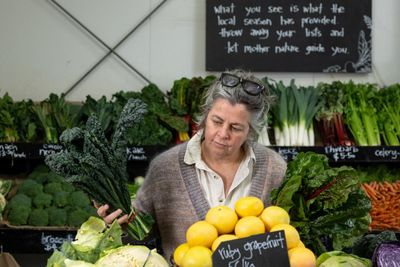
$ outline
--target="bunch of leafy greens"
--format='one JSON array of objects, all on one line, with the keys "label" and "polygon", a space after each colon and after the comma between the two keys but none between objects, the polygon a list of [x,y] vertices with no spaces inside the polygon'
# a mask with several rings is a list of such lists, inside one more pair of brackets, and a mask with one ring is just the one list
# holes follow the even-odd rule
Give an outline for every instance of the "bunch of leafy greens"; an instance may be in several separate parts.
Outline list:
[{"label": "bunch of leafy greens", "polygon": [[65,130],[77,126],[80,120],[81,112],[81,105],[65,101],[65,97],[64,93],[59,96],[53,93],[48,96],[48,98],[32,106],[33,111],[36,115],[39,122],[39,127],[42,133],[42,141],[49,143],[58,143],[59,139],[59,135]]},{"label": "bunch of leafy greens", "polygon": [[355,171],[352,167],[344,166],[333,168],[328,166],[328,158],[324,155],[311,152],[301,152],[288,165],[285,180],[279,188],[272,191],[271,196],[272,203],[283,208],[289,213],[292,225],[298,229],[302,240],[308,247],[318,255],[330,249],[331,245],[336,251],[347,247],[351,247],[355,239],[367,232],[371,219],[369,212],[371,208],[371,202],[362,190]]},{"label": "bunch of leafy greens", "polygon": [[332,83],[322,83],[318,84],[318,90],[321,90],[320,100],[323,104],[322,108],[318,112],[316,115],[316,118],[319,123],[324,145],[338,145],[347,146],[354,145],[354,142],[348,136],[345,124],[343,115],[344,111],[344,85],[341,81],[336,81]]},{"label": "bunch of leafy greens", "polygon": [[34,118],[32,108],[33,104],[32,100],[26,100],[14,102],[12,98],[6,93],[0,100],[0,142],[5,142],[32,141],[36,138],[37,134],[37,122]]},{"label": "bunch of leafy greens", "polygon": [[356,144],[360,146],[377,146],[381,145],[380,135],[378,123],[378,114],[376,106],[376,101],[378,90],[378,86],[371,84],[356,84],[351,81],[344,85],[344,98],[345,108],[344,113],[346,122],[352,134]]},{"label": "bunch of leafy greens", "polygon": [[400,146],[400,108],[399,110],[400,102],[400,84],[394,84],[380,90],[379,90],[377,103],[378,115],[378,123],[381,135],[385,144],[389,146]]},{"label": "bunch of leafy greens", "polygon": [[140,99],[147,105],[148,113],[144,116],[143,120],[135,125],[128,131],[127,136],[128,143],[132,145],[170,145],[173,138],[173,131],[185,131],[189,128],[187,122],[181,117],[174,115],[168,105],[166,96],[155,84],[151,84],[142,88],[141,92],[119,92],[113,95],[114,103],[117,110],[122,108],[130,98]]},{"label": "bunch of leafy greens", "polygon": [[125,214],[129,214],[133,219],[127,226],[126,230],[134,239],[141,240],[148,234],[154,221],[150,215],[137,212],[131,207],[131,200],[127,185],[128,180],[127,163],[127,142],[125,137],[128,130],[136,123],[142,120],[143,116],[147,110],[145,104],[141,101],[137,99],[130,99],[124,107],[122,111],[114,133],[110,142],[107,140],[102,127],[96,116],[92,115],[87,121],[84,129],[76,127],[65,130],[62,134],[60,138],[65,147],[65,150],[48,156],[45,161],[51,170],[65,178],[69,182],[86,193],[99,204],[109,204],[111,210],[121,209]]},{"label": "bunch of leafy greens", "polygon": [[101,126],[106,136],[108,137],[112,134],[115,122],[118,120],[118,116],[121,110],[119,110],[119,113],[116,112],[116,107],[113,102],[109,101],[104,95],[100,99],[96,100],[89,95],[88,95],[85,101],[82,106],[82,120],[87,120],[90,116],[94,114],[98,119]]}]

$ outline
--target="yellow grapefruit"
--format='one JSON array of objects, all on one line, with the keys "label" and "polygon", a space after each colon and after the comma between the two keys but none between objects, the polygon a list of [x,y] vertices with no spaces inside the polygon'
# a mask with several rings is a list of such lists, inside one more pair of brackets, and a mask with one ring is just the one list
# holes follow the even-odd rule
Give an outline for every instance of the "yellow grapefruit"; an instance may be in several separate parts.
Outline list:
[{"label": "yellow grapefruit", "polygon": [[210,249],[202,246],[196,246],[189,248],[189,249],[185,254],[183,258],[181,263],[181,267],[211,267],[212,265],[212,253]]},{"label": "yellow grapefruit", "polygon": [[248,237],[248,236],[265,233],[265,227],[263,222],[259,217],[253,216],[245,216],[247,217],[240,218],[236,224],[235,229],[235,235],[240,238]]},{"label": "yellow grapefruit", "polygon": [[205,220],[215,226],[218,232],[218,234],[225,234],[233,232],[235,225],[238,220],[238,217],[234,210],[227,206],[217,206],[212,208],[206,213]]},{"label": "yellow grapefruit", "polygon": [[180,245],[174,250],[173,257],[174,261],[176,265],[181,266],[183,257],[185,254],[189,249],[190,248],[188,244],[186,243],[184,243]]},{"label": "yellow grapefruit", "polygon": [[263,221],[265,225],[267,231],[271,231],[269,230],[274,226],[278,224],[282,224],[283,223],[288,224],[290,223],[290,219],[289,215],[286,211],[286,210],[278,206],[269,206],[264,209],[261,214],[260,217]]},{"label": "yellow grapefruit", "polygon": [[311,250],[304,247],[297,247],[292,249],[291,248],[288,252],[290,265],[292,267],[315,267],[316,265],[316,258],[314,254]]},{"label": "yellow grapefruit", "polygon": [[278,224],[271,228],[270,232],[272,232],[282,230],[284,231],[288,250],[290,249],[298,246],[300,241],[300,237],[298,232],[296,229],[296,228],[289,224]]},{"label": "yellow grapefruit", "polygon": [[258,198],[253,196],[247,196],[240,198],[235,204],[235,210],[239,217],[252,216],[259,216],[263,210],[264,209],[264,205],[261,199]]},{"label": "yellow grapefruit", "polygon": [[239,238],[235,235],[231,234],[225,234],[218,236],[218,237],[213,243],[211,247],[211,249],[213,252],[217,249],[221,242],[237,239]]},{"label": "yellow grapefruit", "polygon": [[200,221],[198,221],[193,224],[187,229],[186,234],[186,240],[188,244],[190,247],[197,246],[203,246],[209,248],[210,248],[213,242],[218,236],[218,232],[216,228],[211,224],[208,222],[204,220]]}]

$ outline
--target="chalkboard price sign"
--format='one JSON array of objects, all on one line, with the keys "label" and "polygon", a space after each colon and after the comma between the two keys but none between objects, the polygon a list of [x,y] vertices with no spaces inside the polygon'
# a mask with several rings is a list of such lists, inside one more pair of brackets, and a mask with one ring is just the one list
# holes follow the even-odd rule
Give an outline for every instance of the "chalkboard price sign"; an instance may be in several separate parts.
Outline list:
[{"label": "chalkboard price sign", "polygon": [[346,1],[342,0],[297,0],[293,1],[267,0],[206,0],[206,71],[221,71],[234,68],[241,68],[254,71],[298,72],[341,72],[366,73],[371,71],[371,0]]},{"label": "chalkboard price sign", "polygon": [[272,232],[234,240],[222,242],[214,252],[212,256],[213,266],[258,267],[278,266],[283,267],[290,267],[288,256],[285,236],[284,235],[284,231],[275,231],[277,232]]}]

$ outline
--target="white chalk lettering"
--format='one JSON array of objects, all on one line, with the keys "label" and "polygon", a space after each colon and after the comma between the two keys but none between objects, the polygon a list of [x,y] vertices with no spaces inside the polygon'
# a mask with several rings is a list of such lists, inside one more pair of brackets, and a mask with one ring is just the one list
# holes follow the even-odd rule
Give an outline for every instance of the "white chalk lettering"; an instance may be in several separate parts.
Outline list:
[{"label": "white chalk lettering", "polygon": [[323,5],[321,2],[320,4],[315,6],[310,3],[309,2],[308,6],[303,6],[303,13],[309,13],[311,14],[316,13],[321,14],[322,12]]},{"label": "white chalk lettering", "polygon": [[336,56],[338,54],[348,54],[348,48],[346,47],[338,47],[334,46],[336,47],[331,47],[332,54],[330,55],[332,56]]},{"label": "white chalk lettering", "polygon": [[272,20],[267,18],[246,18],[243,20],[243,24],[246,26],[256,25],[271,26],[272,24]]},{"label": "white chalk lettering", "polygon": [[255,37],[259,37],[259,39],[267,39],[269,36],[269,29],[266,29],[262,28],[260,29],[251,29],[250,32],[250,36]]},{"label": "white chalk lettering", "polygon": [[343,27],[339,30],[331,29],[330,34],[331,37],[344,37],[344,27]]},{"label": "white chalk lettering", "polygon": [[259,44],[256,44],[256,46],[246,45],[244,46],[243,51],[245,53],[251,54],[254,53],[259,53],[261,54],[268,53],[270,48],[269,46],[263,46]]},{"label": "white chalk lettering", "polygon": [[307,25],[313,25],[317,24],[326,25],[335,25],[337,24],[337,20],[336,16],[331,17],[333,18],[328,18],[325,14],[322,18],[318,17],[305,17],[301,19],[301,27],[303,28]]},{"label": "white chalk lettering", "polygon": [[233,2],[230,6],[225,6],[221,5],[217,6],[214,7],[214,11],[216,14],[220,14],[233,13],[234,11],[235,6]]},{"label": "white chalk lettering", "polygon": [[238,37],[242,36],[243,32],[243,30],[242,29],[238,30],[227,30],[227,29],[223,27],[223,29],[222,27],[219,33],[220,36],[224,38],[234,37]]},{"label": "white chalk lettering", "polygon": [[268,9],[268,13],[283,13],[283,7],[281,6],[268,6],[267,11]]},{"label": "white chalk lettering", "polygon": [[246,15],[247,16],[251,14],[258,13],[262,12],[261,11],[261,7],[259,6],[255,6],[257,7],[250,6],[252,7],[245,7]]},{"label": "white chalk lettering", "polygon": [[299,46],[289,45],[286,41],[283,46],[275,46],[275,53],[279,54],[280,53],[289,53],[287,52],[294,53],[299,53]]},{"label": "white chalk lettering", "polygon": [[320,42],[318,45],[312,45],[306,46],[306,53],[304,54],[308,55],[312,53],[324,53],[325,51],[325,46],[324,48]]},{"label": "white chalk lettering", "polygon": [[322,32],[320,31],[318,27],[316,27],[313,29],[305,28],[305,36],[308,37],[320,37],[322,36]]},{"label": "white chalk lettering", "polygon": [[281,30],[277,30],[276,33],[278,36],[278,41],[281,40],[281,39],[286,37],[287,38],[292,38],[296,32],[295,30],[285,30],[287,31]]},{"label": "white chalk lettering", "polygon": [[219,16],[221,15],[218,15],[217,18],[218,22],[218,26],[232,25],[236,25],[236,16],[235,16],[228,18],[224,18],[224,19]]}]

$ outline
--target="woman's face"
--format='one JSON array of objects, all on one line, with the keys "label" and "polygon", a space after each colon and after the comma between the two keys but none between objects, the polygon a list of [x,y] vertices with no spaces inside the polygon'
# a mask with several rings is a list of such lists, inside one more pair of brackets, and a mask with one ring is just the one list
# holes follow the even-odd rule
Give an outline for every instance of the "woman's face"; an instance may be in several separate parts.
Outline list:
[{"label": "woman's face", "polygon": [[214,156],[221,157],[237,156],[240,151],[242,144],[248,139],[249,129],[250,114],[249,112],[244,104],[237,104],[233,105],[228,101],[224,99],[217,99],[214,103],[207,117],[204,130],[204,139],[203,144],[206,151]]}]

